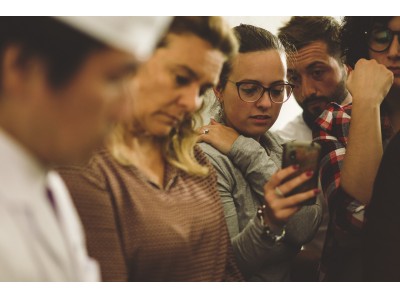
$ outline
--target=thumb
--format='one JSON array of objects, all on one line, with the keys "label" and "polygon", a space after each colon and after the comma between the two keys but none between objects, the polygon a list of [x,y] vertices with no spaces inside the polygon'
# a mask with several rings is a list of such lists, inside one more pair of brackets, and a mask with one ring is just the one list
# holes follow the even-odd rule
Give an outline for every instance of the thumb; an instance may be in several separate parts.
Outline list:
[{"label": "thumb", "polygon": [[210,118],[210,123],[211,125],[215,125],[219,124],[214,118]]}]

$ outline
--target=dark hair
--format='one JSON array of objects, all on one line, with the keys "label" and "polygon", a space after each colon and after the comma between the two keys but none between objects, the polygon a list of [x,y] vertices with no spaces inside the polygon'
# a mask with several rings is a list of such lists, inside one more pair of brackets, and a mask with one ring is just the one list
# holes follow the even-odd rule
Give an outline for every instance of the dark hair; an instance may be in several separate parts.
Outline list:
[{"label": "dark hair", "polygon": [[[6,48],[12,45],[20,47],[21,51],[18,63],[22,68],[32,58],[40,59],[45,65],[49,84],[56,89],[68,83],[90,52],[106,48],[106,45],[71,27],[51,17],[0,17],[0,68],[2,69],[1,62]],[[2,81],[2,71],[0,74],[0,84]]]},{"label": "dark hair", "polygon": [[384,17],[379,17],[367,16],[363,17],[359,16],[347,16],[343,18],[341,31],[340,35],[342,51],[344,56],[345,63],[354,68],[355,63],[362,58],[369,58],[368,41],[366,32],[370,31],[375,23],[379,23],[386,26],[393,17],[386,16]]},{"label": "dark hair", "polygon": [[[283,53],[286,53],[285,49],[283,45],[277,37],[267,30],[262,28],[251,25],[245,24],[241,24],[232,29],[236,37],[239,42],[239,53],[246,53],[267,50],[274,49],[272,50],[277,50]],[[227,82],[227,80],[231,71],[231,62],[226,62],[224,65],[220,75],[219,84],[220,87],[224,88]]]},{"label": "dark hair", "polygon": [[278,38],[284,43],[286,47],[293,46],[297,51],[315,41],[322,41],[327,44],[328,52],[331,56],[335,57],[337,61],[341,62],[341,52],[339,34],[340,36],[340,25],[338,21],[332,17],[326,16],[294,16],[283,26],[278,29]]}]

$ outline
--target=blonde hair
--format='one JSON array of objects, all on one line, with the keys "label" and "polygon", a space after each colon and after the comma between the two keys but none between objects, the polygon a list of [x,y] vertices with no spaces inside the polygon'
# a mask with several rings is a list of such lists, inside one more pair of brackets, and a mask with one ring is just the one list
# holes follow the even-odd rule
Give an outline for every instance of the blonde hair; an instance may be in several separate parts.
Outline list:
[{"label": "blonde hair", "polygon": [[[201,124],[201,118],[199,113],[195,113],[195,114],[184,119],[179,125],[179,127],[173,129],[167,137],[160,138],[162,154],[166,161],[177,168],[191,175],[204,176],[208,175],[208,168],[199,164],[195,158],[194,152],[194,148],[197,142],[197,132],[193,129],[198,126],[195,124]],[[107,147],[115,160],[122,165],[127,166],[133,165],[129,157],[129,152],[132,147],[132,131],[127,123],[120,123],[114,129],[107,142]]]},{"label": "blonde hair", "polygon": [[[199,111],[191,115],[187,115],[177,128],[172,129],[168,136],[160,139],[162,147],[162,154],[165,160],[172,165],[188,174],[200,176],[207,176],[210,170],[205,166],[199,164],[194,155],[194,148],[197,142],[198,135],[194,128],[202,123]],[[220,51],[225,55],[227,61],[230,61],[238,51],[238,46],[236,38],[234,34],[222,17],[212,16],[206,17],[175,17],[167,33],[158,45],[158,48],[166,47],[169,41],[167,37],[169,33],[180,34],[193,34],[210,43],[212,47]],[[134,132],[129,125],[119,124],[111,136],[108,147],[113,157],[122,165],[132,165],[128,157],[127,152],[131,147],[131,137]]]}]

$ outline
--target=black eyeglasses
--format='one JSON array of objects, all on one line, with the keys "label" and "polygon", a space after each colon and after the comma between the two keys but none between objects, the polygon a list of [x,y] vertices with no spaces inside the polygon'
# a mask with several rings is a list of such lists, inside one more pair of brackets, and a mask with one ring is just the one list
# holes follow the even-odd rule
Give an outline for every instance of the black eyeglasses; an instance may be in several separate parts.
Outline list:
[{"label": "black eyeglasses", "polygon": [[294,85],[289,83],[280,83],[274,84],[267,88],[256,82],[250,82],[244,81],[240,82],[236,82],[229,80],[227,81],[236,85],[238,94],[240,99],[245,102],[255,102],[259,100],[264,94],[267,90],[270,100],[274,103],[283,103],[289,99],[293,91]]},{"label": "black eyeglasses", "polygon": [[387,50],[390,46],[393,41],[395,35],[398,35],[397,36],[400,43],[400,31],[393,31],[387,28],[376,28],[374,29],[370,31],[372,32],[364,32],[367,36],[368,40],[369,49],[375,52],[383,52]]}]

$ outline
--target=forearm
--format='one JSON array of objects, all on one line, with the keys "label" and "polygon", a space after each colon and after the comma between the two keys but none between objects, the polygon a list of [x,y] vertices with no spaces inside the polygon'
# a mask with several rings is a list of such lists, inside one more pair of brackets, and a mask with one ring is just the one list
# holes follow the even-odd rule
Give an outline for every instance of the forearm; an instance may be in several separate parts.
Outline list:
[{"label": "forearm", "polygon": [[380,110],[378,106],[368,106],[363,103],[353,103],[352,116],[349,133],[348,143],[342,167],[340,184],[344,191],[365,205],[369,203],[371,197],[373,184],[381,159],[383,153],[381,132],[380,119]]},{"label": "forearm", "polygon": [[[229,232],[236,260],[240,269],[246,276],[250,276],[257,272],[260,268],[265,268],[265,265],[277,263],[277,262],[291,259],[299,249],[291,243],[287,243],[276,244],[263,236],[263,227],[260,221],[256,216],[248,221],[246,215],[245,208],[238,206],[244,211],[238,211],[235,205],[235,200],[224,182],[219,178],[218,188],[223,206],[224,210],[225,218]],[[257,212],[254,209],[254,214]]]},{"label": "forearm", "polygon": [[317,196],[316,203],[312,205],[306,205],[302,207],[299,211],[290,218],[287,224],[285,241],[297,246],[301,246],[307,243],[312,240],[316,233],[322,220],[322,209],[320,201],[321,196]]},{"label": "forearm", "polygon": [[365,205],[369,203],[371,196],[373,184],[381,158],[383,153],[380,120],[380,105],[385,98],[392,85],[394,77],[392,72],[383,65],[374,60],[370,60],[360,59],[356,64],[354,69],[348,77],[347,86],[353,97],[352,112],[352,119],[350,125],[347,153],[344,159],[341,180],[341,185],[342,189]]},{"label": "forearm", "polygon": [[285,242],[277,244],[263,237],[263,228],[258,219],[256,218],[250,220],[244,230],[231,239],[237,263],[241,271],[247,276],[251,276],[259,270],[266,267],[266,265],[279,263],[279,262],[292,259],[299,250],[301,248]]}]

